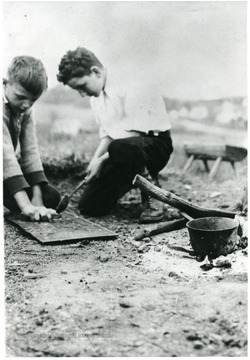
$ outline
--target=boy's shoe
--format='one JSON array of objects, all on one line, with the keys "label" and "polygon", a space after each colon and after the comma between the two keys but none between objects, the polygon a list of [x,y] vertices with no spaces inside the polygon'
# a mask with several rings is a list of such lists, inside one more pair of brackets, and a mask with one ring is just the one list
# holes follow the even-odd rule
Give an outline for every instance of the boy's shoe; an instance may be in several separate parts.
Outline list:
[{"label": "boy's shoe", "polygon": [[149,196],[148,196],[144,203],[144,209],[139,218],[139,223],[152,223],[157,222],[162,220],[164,216],[164,204],[160,202],[160,201]]}]

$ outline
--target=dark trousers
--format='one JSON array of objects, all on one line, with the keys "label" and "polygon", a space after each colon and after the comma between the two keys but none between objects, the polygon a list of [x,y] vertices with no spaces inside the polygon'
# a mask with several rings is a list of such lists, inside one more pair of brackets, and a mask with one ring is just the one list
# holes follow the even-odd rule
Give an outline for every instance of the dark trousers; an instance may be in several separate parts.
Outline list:
[{"label": "dark trousers", "polygon": [[160,170],[162,170],[167,163],[173,150],[170,131],[159,133],[159,136],[149,135],[113,140],[109,146],[108,150],[109,154],[109,159],[103,165],[99,178],[95,180],[86,186],[79,202],[79,208],[82,214],[93,216],[100,216],[108,214],[115,206],[121,197],[132,188],[132,182],[136,174],[139,173],[146,167],[152,177],[156,176]]},{"label": "dark trousers", "polygon": [[[42,197],[43,203],[46,208],[49,208],[56,209],[56,208],[60,201],[61,196],[57,189],[56,189],[52,186],[48,184],[41,184]],[[11,197],[6,186],[4,186],[3,190],[3,194],[4,206],[13,212],[15,212],[19,213],[20,209],[12,195]],[[32,199],[32,192],[31,188],[26,188],[28,189],[25,189],[30,200]]]}]

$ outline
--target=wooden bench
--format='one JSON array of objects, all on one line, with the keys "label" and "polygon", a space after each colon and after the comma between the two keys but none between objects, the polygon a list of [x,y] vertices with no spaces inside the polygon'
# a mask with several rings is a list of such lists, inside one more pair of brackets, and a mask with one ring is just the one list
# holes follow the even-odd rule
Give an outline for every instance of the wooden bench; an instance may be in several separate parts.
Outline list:
[{"label": "wooden bench", "polygon": [[[189,169],[194,160],[202,160],[204,164],[206,170],[209,174],[209,180],[213,179],[222,161],[230,162],[234,170],[235,174],[236,174],[235,162],[242,161],[247,155],[247,149],[242,147],[238,147],[227,145],[207,145],[189,144],[185,144],[184,149],[185,153],[188,158],[182,171],[183,174]],[[208,160],[215,160],[214,165],[210,171],[208,164]]]}]

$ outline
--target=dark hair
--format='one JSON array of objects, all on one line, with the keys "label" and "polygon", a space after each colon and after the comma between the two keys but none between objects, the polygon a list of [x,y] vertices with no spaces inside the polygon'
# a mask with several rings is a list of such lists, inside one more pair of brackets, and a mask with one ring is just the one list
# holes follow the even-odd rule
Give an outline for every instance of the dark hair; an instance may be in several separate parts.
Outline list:
[{"label": "dark hair", "polygon": [[36,96],[40,96],[43,92],[43,91],[47,89],[48,84],[48,80],[45,68],[40,60],[30,56],[18,56],[13,59],[8,68],[7,74],[9,82],[15,81],[21,84],[25,90],[32,94]]},{"label": "dark hair", "polygon": [[91,66],[97,66],[103,68],[103,66],[96,56],[90,51],[85,48],[81,47],[77,47],[77,49],[73,51],[69,51],[63,56],[59,65],[59,72],[57,76],[58,81],[67,84],[69,80],[75,77],[79,77],[89,75],[91,71]]}]

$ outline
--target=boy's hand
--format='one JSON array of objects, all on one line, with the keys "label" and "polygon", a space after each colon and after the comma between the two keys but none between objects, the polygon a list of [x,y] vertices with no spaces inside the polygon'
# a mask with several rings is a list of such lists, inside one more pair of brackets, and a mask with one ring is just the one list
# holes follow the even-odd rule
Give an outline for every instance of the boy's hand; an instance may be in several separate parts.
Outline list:
[{"label": "boy's hand", "polygon": [[57,215],[56,211],[53,209],[49,209],[43,206],[38,207],[31,204],[26,206],[22,209],[22,214],[28,217],[33,221],[37,221],[44,220],[50,221],[52,219],[53,215]]},{"label": "boy's hand", "polygon": [[89,164],[88,169],[87,167],[87,172],[86,183],[88,183],[94,179],[99,177],[101,171],[102,163],[103,165],[103,160],[100,158],[96,158],[98,159],[92,159],[92,160]]}]

